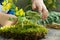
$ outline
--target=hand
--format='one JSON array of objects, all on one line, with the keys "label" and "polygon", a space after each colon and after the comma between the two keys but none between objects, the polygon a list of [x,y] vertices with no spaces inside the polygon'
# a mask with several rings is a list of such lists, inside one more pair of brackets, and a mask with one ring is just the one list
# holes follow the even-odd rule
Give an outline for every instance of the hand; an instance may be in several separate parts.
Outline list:
[{"label": "hand", "polygon": [[43,20],[47,18],[48,16],[48,11],[43,1],[44,0],[32,0],[32,8],[33,10],[38,9],[39,14],[41,11],[42,13],[42,18]]},{"label": "hand", "polygon": [[[17,20],[17,17],[13,15],[2,13],[0,11],[0,23],[2,26],[9,25],[15,24]],[[15,20],[11,21],[9,20],[10,16],[11,18],[15,18]]]}]

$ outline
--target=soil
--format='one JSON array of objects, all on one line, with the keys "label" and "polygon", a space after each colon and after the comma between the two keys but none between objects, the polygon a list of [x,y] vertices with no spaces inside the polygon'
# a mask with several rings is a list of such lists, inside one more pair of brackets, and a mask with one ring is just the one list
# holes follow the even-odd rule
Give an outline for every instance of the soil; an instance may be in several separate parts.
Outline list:
[{"label": "soil", "polygon": [[[47,33],[46,38],[42,39],[39,40],[60,40],[60,30],[52,29],[49,28],[48,31],[49,29],[48,35]],[[7,39],[0,36],[0,40],[14,40],[12,39]]]}]

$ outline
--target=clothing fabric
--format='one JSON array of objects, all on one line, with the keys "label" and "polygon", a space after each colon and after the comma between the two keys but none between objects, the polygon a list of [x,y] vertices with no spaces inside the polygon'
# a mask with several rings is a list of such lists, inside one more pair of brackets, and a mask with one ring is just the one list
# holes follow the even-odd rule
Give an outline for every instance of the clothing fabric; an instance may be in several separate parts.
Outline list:
[{"label": "clothing fabric", "polygon": [[2,2],[5,0],[0,0],[0,12],[2,12]]},{"label": "clothing fabric", "polygon": [[2,5],[0,5],[0,12],[2,12]]}]

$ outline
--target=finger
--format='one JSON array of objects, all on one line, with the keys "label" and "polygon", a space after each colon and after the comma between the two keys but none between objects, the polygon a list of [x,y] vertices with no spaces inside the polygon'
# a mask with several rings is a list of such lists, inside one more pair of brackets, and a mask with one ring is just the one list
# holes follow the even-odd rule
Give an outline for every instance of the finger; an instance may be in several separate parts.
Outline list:
[{"label": "finger", "polygon": [[47,9],[43,9],[42,14],[42,19],[45,20],[48,16],[48,10]]},{"label": "finger", "polygon": [[43,8],[42,11],[42,19],[45,20],[48,16],[48,11],[45,5],[43,3],[42,8]]},{"label": "finger", "polygon": [[34,2],[32,5],[32,9],[35,10],[36,8],[36,6]]},{"label": "finger", "polygon": [[39,13],[42,12],[42,5],[37,5],[38,11]]}]

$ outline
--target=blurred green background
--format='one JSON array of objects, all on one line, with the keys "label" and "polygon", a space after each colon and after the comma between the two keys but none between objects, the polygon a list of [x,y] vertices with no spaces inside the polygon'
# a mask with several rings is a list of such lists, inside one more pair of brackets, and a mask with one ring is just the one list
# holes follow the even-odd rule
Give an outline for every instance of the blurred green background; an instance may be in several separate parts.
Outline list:
[{"label": "blurred green background", "polygon": [[[44,2],[49,11],[51,11],[51,10],[60,11],[60,0],[44,0]],[[26,10],[27,9],[27,10],[30,10],[31,9],[31,0],[17,0],[17,2],[15,0],[12,1],[19,7],[22,8]],[[28,6],[29,6],[29,7]],[[27,8],[28,7],[28,8]]]}]

